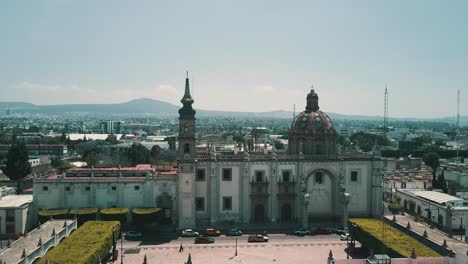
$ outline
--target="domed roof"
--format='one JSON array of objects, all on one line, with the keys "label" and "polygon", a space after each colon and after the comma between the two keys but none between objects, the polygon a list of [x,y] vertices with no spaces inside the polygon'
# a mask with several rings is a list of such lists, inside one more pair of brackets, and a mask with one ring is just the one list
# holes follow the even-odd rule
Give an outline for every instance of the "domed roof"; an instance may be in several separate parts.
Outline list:
[{"label": "domed roof", "polygon": [[334,133],[335,131],[333,124],[330,118],[323,112],[319,110],[318,101],[318,96],[312,88],[307,97],[307,103],[306,110],[298,114],[295,118],[290,128],[297,131],[307,131],[321,133],[330,132]]},{"label": "domed roof", "polygon": [[309,112],[303,111],[296,116],[294,121],[291,127],[292,129],[301,130],[319,130],[326,131],[333,130],[334,132],[334,127],[332,122],[330,118],[324,112],[317,110],[319,111]]}]

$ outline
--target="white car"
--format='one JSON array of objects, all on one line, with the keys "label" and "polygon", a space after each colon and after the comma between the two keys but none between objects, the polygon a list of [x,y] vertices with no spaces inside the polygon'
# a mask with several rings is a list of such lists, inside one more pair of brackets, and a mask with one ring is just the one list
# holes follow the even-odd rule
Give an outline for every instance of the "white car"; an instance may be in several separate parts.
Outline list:
[{"label": "white car", "polygon": [[347,233],[340,235],[340,240],[343,241],[348,241],[350,239],[349,234],[350,233]]},{"label": "white car", "polygon": [[200,234],[192,229],[186,229],[182,231],[181,234],[182,237],[198,237],[199,235]]}]

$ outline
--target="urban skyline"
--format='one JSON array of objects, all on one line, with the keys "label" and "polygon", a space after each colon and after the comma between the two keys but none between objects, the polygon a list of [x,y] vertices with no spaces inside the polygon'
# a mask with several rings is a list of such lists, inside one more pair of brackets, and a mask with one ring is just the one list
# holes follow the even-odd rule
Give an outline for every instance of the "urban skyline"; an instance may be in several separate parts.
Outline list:
[{"label": "urban skyline", "polygon": [[[5,74],[0,83],[2,101],[23,101],[37,104],[116,103],[138,98],[151,98],[176,104],[183,89],[183,76],[188,68],[192,81],[193,95],[197,100],[196,108],[212,110],[241,111],[246,109],[257,112],[281,110],[303,109],[303,95],[313,85],[323,98],[320,109],[343,114],[383,115],[383,97],[385,86],[389,87],[389,117],[443,117],[456,115],[457,89],[461,90],[461,115],[466,115],[468,111],[463,105],[464,89],[468,83],[466,58],[468,54],[464,13],[466,3],[459,1],[448,4],[433,2],[414,1],[410,3],[399,1],[385,4],[368,2],[327,4],[316,2],[284,5],[278,2],[235,3],[189,2],[184,5],[174,5],[170,3],[144,2],[137,5],[115,1],[111,10],[106,10],[107,2],[93,3],[91,10],[89,2],[59,1],[45,1],[36,3],[5,2],[1,4],[0,32],[10,40],[0,43],[0,68]],[[436,99],[438,107],[432,107]]]}]

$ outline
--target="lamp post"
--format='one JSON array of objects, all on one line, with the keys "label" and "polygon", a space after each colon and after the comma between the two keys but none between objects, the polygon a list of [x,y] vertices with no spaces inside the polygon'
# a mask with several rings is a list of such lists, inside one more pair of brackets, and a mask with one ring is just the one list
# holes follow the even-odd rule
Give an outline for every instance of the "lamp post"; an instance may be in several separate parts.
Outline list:
[{"label": "lamp post", "polygon": [[121,264],[125,263],[123,261],[123,242],[124,234],[125,233],[121,232]]},{"label": "lamp post", "polygon": [[235,251],[235,256],[239,255],[238,254],[237,247],[237,239],[236,237]]}]

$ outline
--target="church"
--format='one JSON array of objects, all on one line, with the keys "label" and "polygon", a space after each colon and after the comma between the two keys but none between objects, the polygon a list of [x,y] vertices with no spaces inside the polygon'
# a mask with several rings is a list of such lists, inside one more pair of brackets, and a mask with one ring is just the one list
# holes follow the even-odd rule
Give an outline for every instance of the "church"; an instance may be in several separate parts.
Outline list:
[{"label": "church", "polygon": [[341,151],[336,142],[337,134],[332,121],[326,113],[320,111],[318,94],[313,90],[307,95],[305,110],[294,117],[288,133],[288,149],[282,152],[274,150],[250,151],[245,147],[238,151],[218,151],[214,148],[197,148],[196,135],[196,112],[193,108],[194,100],[190,93],[189,80],[187,76],[185,84],[185,92],[181,102],[183,106],[179,111],[179,131],[177,155],[179,172],[177,185],[178,201],[178,228],[189,228],[230,223],[242,225],[257,224],[281,224],[296,223],[306,228],[319,221],[334,221],[346,226],[347,217],[378,217],[382,212],[382,161],[379,150],[375,148],[371,153]]}]

